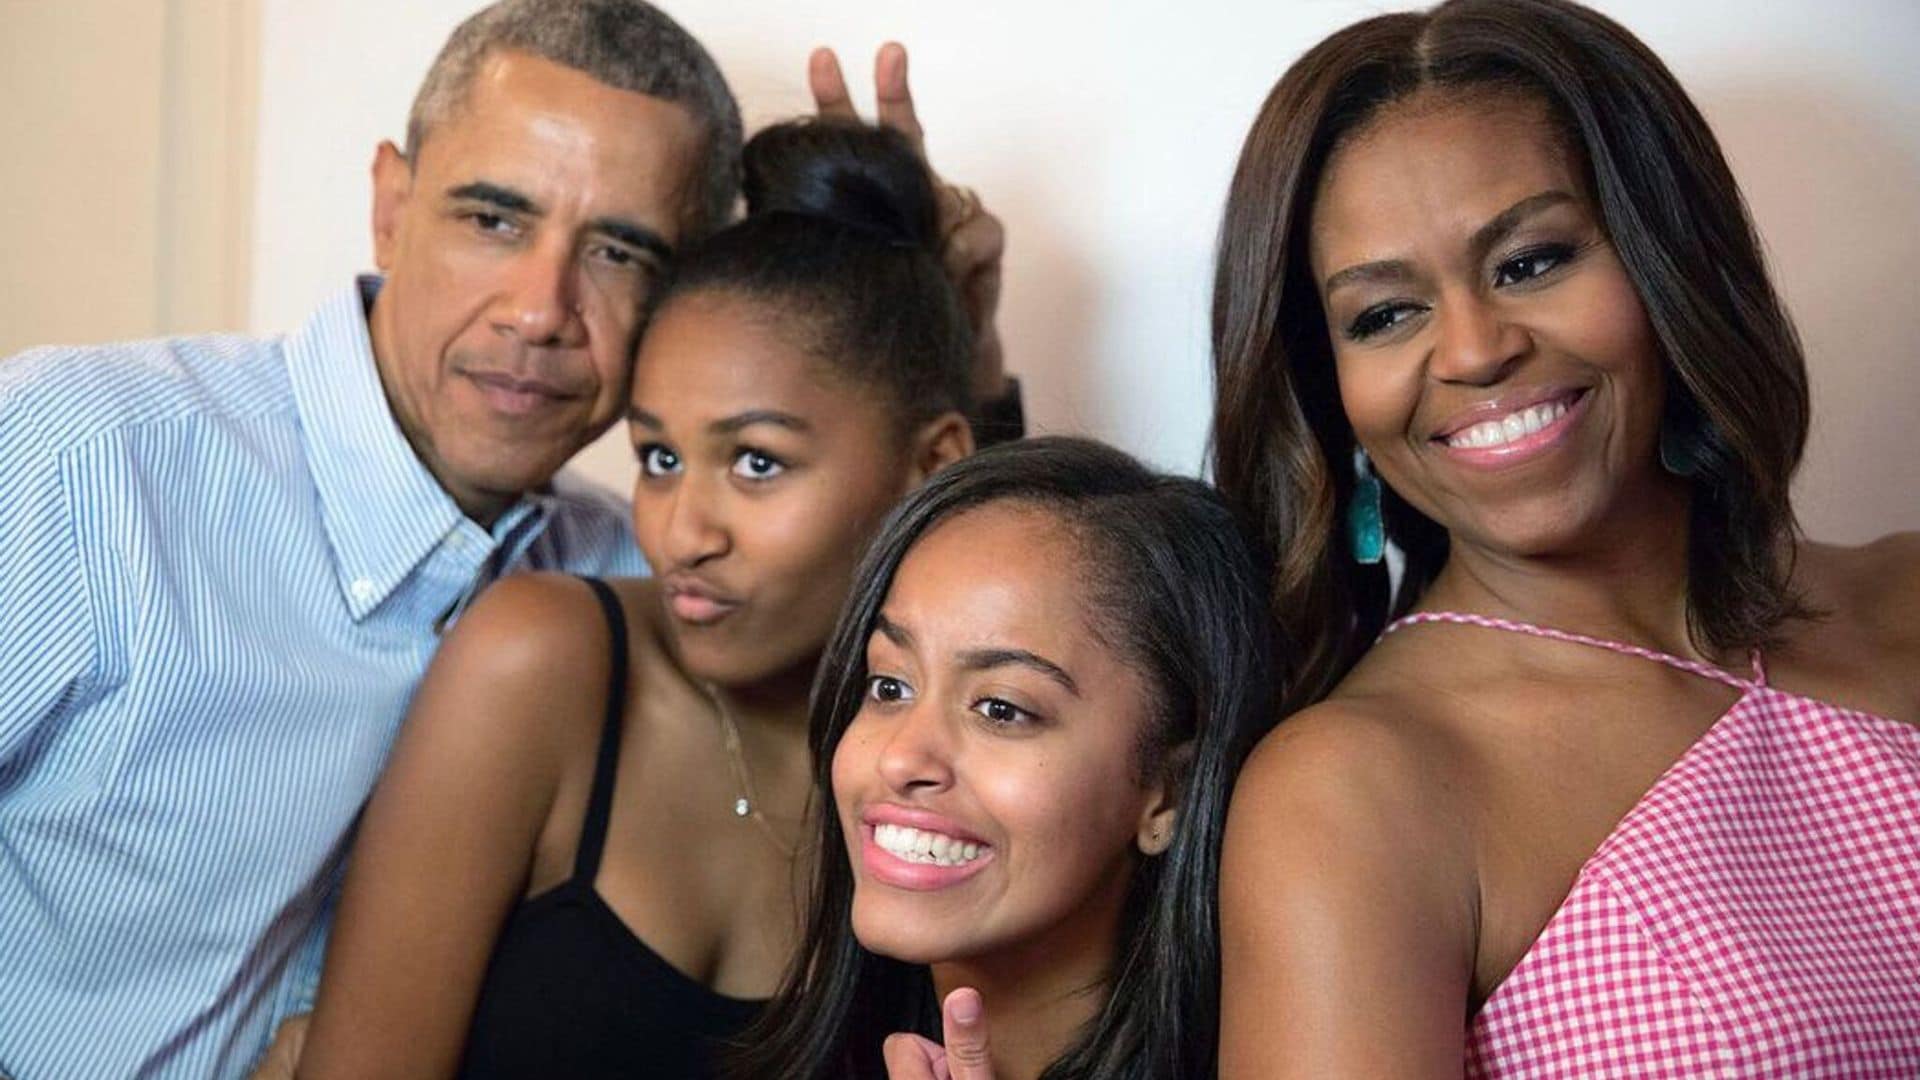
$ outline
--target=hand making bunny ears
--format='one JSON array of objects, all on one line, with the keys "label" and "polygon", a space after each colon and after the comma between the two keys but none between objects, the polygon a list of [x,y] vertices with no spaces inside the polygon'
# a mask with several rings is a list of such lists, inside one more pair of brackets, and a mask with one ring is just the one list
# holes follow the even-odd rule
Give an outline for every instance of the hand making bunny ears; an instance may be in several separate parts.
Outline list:
[{"label": "hand making bunny ears", "polygon": [[[995,320],[1001,284],[1001,266],[1006,234],[1001,220],[986,208],[971,188],[942,181],[937,183],[943,263],[967,310],[975,340],[975,362],[972,385],[976,401],[996,400],[1006,393],[1003,352]],[[925,133],[916,111],[908,81],[908,57],[905,47],[894,41],[881,45],[875,59],[876,122],[905,136],[925,159]],[[819,116],[859,120],[835,52],[822,46],[810,54],[807,77]]]}]

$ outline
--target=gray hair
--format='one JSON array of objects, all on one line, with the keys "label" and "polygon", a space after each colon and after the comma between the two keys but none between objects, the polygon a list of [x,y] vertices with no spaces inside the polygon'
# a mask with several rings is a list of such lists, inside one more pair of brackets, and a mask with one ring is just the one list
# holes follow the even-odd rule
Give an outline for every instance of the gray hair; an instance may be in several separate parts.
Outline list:
[{"label": "gray hair", "polygon": [[654,97],[687,108],[706,129],[700,219],[691,226],[696,237],[727,222],[739,190],[742,125],[737,103],[710,55],[691,35],[664,13],[642,0],[500,0],[465,20],[453,32],[429,70],[411,106],[405,151],[411,159],[432,129],[462,106],[484,59],[494,50],[518,50],[579,71],[609,86]]}]

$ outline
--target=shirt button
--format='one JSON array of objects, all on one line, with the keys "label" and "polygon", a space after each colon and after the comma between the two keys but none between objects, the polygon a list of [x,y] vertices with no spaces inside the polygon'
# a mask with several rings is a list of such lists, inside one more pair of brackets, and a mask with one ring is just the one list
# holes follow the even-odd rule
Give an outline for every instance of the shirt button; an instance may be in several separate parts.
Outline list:
[{"label": "shirt button", "polygon": [[462,532],[454,531],[448,538],[447,545],[450,550],[456,553],[462,553],[466,551],[470,542]]},{"label": "shirt button", "polygon": [[355,600],[361,602],[370,602],[375,596],[377,591],[374,583],[370,579],[361,578],[352,582],[350,586],[350,593]]}]

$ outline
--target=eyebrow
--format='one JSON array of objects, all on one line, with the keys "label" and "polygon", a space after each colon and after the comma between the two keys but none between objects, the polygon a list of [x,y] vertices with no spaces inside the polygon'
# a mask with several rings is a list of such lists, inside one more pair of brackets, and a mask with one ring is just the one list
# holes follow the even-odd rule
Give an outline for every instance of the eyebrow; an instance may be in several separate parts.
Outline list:
[{"label": "eyebrow", "polygon": [[1074,696],[1079,698],[1080,692],[1076,682],[1066,670],[1056,663],[1028,650],[1004,648],[984,648],[964,651],[958,655],[961,668],[971,671],[982,671],[1005,666],[1018,666],[1025,667],[1046,676]]},{"label": "eyebrow", "polygon": [[[798,415],[771,409],[753,409],[716,420],[707,425],[708,432],[723,435],[734,434],[748,427],[763,424],[778,426],[799,433],[811,433],[814,425]],[[664,430],[665,424],[659,417],[637,406],[630,406],[627,412],[627,419],[654,432]]]},{"label": "eyebrow", "polygon": [[[475,181],[448,189],[448,198],[484,203],[505,211],[539,217],[546,211],[530,196],[509,187],[486,181]],[[619,242],[648,252],[664,263],[671,261],[675,249],[655,230],[626,218],[602,217],[589,221],[589,228]]]},{"label": "eyebrow", "polygon": [[[1054,681],[1076,698],[1080,693],[1077,683],[1063,667],[1034,652],[1015,648],[980,648],[962,651],[958,656],[959,665],[967,671],[983,671],[1005,666],[1021,666],[1035,671]],[[914,638],[910,631],[889,619],[883,614],[876,614],[874,630],[900,649],[913,648]]]},{"label": "eyebrow", "polygon": [[[1524,198],[1501,212],[1476,229],[1468,242],[1476,260],[1499,243],[1527,219],[1549,208],[1577,200],[1572,195],[1562,190],[1552,189]],[[1397,259],[1366,262],[1345,268],[1329,276],[1322,285],[1323,294],[1329,295],[1339,288],[1362,283],[1390,283],[1408,280],[1415,275],[1411,262]]]}]

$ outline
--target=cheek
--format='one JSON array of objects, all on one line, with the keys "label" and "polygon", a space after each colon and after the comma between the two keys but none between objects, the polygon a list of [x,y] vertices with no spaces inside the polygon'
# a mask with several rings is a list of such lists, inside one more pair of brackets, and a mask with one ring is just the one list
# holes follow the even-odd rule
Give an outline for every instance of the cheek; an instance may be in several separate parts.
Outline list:
[{"label": "cheek", "polygon": [[1358,438],[1374,457],[1393,454],[1396,440],[1406,432],[1420,399],[1420,364],[1417,355],[1411,354],[1412,345],[1399,348],[1371,349],[1363,353],[1347,350],[1336,351],[1336,377],[1342,410]]},{"label": "cheek", "polygon": [[1029,893],[1055,904],[1077,905],[1095,880],[1130,845],[1139,793],[1129,774],[1117,770],[1085,767],[1097,760],[1083,755],[1027,753],[1023,761],[980,761],[970,772],[970,782],[979,801],[1004,831],[1013,855],[1010,866]]},{"label": "cheek", "polygon": [[843,734],[833,756],[830,776],[836,807],[850,843],[856,840],[858,832],[854,819],[854,797],[866,779],[874,776],[875,746],[857,717]]},{"label": "cheek", "polygon": [[736,548],[755,563],[763,573],[780,578],[797,590],[814,591],[849,577],[867,536],[855,508],[841,506],[831,495],[831,483],[824,477],[810,478],[803,489],[798,484],[777,495],[743,507],[744,523],[736,531]]}]

